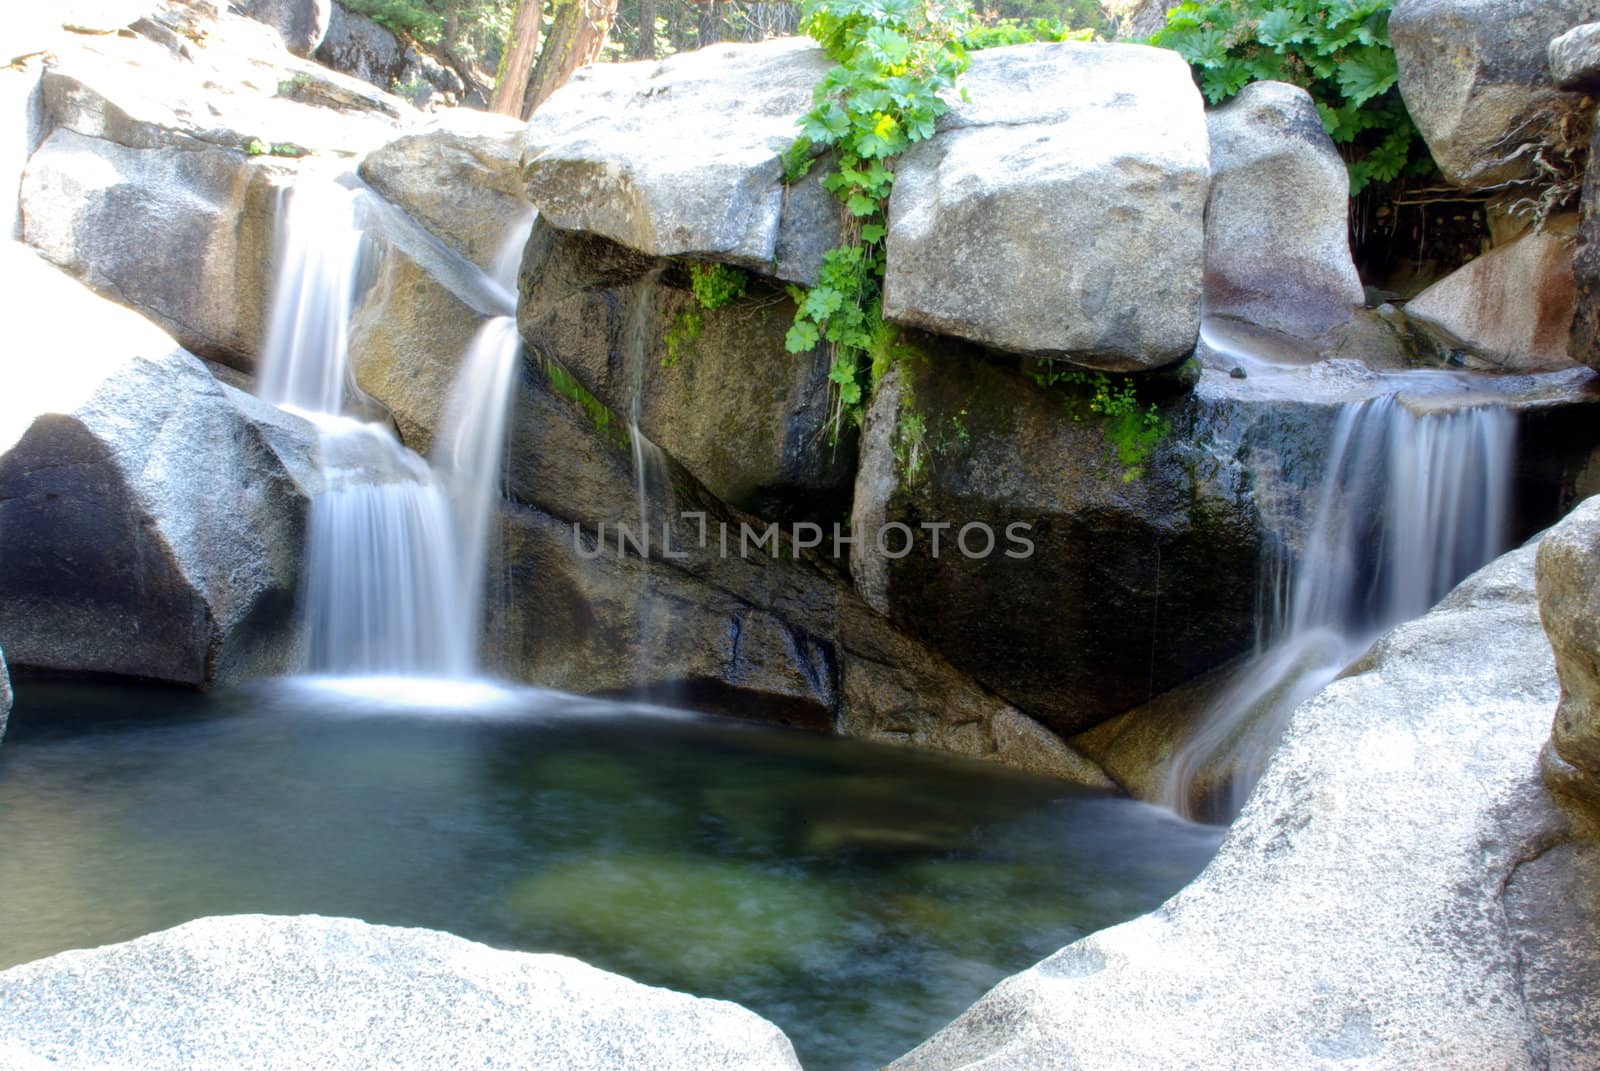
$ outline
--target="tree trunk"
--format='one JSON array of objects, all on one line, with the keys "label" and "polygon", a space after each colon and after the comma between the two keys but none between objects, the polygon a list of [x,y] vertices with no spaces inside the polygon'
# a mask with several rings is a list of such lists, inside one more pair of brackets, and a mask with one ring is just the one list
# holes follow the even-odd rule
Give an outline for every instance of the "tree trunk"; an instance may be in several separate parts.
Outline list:
[{"label": "tree trunk", "polygon": [[515,16],[511,33],[503,49],[491,105],[491,111],[511,116],[519,116],[538,49],[542,15],[542,0],[521,0]]},{"label": "tree trunk", "polygon": [[722,38],[723,4],[717,0],[699,0],[697,46],[702,48],[719,42]]},{"label": "tree trunk", "polygon": [[578,67],[594,62],[599,56],[617,10],[617,0],[554,0],[554,17],[550,33],[533,72],[523,110],[525,118],[566,82]]},{"label": "tree trunk", "polygon": [[652,59],[656,57],[655,38],[657,11],[657,0],[638,0],[638,39],[632,55],[633,59]]}]

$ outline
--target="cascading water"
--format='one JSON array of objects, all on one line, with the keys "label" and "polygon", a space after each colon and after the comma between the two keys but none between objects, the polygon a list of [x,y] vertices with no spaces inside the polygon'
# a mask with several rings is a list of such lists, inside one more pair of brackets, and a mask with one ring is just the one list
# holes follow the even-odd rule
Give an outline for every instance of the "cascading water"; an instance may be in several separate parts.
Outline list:
[{"label": "cascading water", "polygon": [[1263,568],[1266,606],[1276,609],[1257,651],[1202,717],[1200,730],[1174,755],[1165,783],[1165,802],[1183,815],[1211,820],[1233,817],[1241,809],[1295,707],[1328,684],[1387,628],[1425,612],[1459,581],[1504,550],[1508,541],[1516,420],[1506,409],[1490,407],[1415,412],[1393,394],[1346,406],[1338,418],[1307,535],[1297,552],[1274,551]]},{"label": "cascading water", "polygon": [[338,414],[343,411],[348,375],[348,326],[354,308],[365,237],[357,222],[357,191],[327,178],[310,176],[279,193],[276,220],[276,285],[257,389],[263,400],[305,413]]},{"label": "cascading water", "polygon": [[502,316],[486,322],[473,341],[454,382],[432,453],[432,462],[449,489],[454,519],[454,587],[457,593],[451,624],[465,639],[467,668],[475,664],[484,581],[508,439],[511,394],[521,343],[514,317]]},{"label": "cascading water", "polygon": [[388,427],[344,416],[347,399],[357,395],[348,365],[348,330],[368,241],[360,225],[367,191],[322,177],[306,176],[280,200],[278,280],[260,382],[262,397],[315,421],[320,432],[325,484],[312,505],[302,597],[309,635],[308,668],[314,673],[467,676],[475,669],[484,575],[507,427],[510,393],[519,347],[514,321],[506,314],[486,323],[469,349],[450,395],[436,441],[433,467],[402,445]]}]

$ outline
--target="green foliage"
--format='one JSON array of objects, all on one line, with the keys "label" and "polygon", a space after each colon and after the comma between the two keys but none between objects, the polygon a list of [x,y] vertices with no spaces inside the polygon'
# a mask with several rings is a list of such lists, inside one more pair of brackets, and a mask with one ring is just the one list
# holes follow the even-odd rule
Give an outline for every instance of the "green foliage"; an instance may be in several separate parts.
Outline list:
[{"label": "green foliage", "polygon": [[704,328],[704,318],[701,310],[710,311],[726,306],[746,293],[749,277],[745,270],[718,263],[694,263],[689,266],[691,289],[697,306],[679,312],[663,338],[667,354],[661,363],[664,368],[674,366],[684,353],[687,346],[698,340]]},{"label": "green foliage", "polygon": [[1087,27],[1075,29],[1055,19],[1036,18],[1031,20],[1001,19],[975,25],[968,29],[963,36],[963,44],[969,51],[1020,44],[1039,42],[1086,41],[1093,40],[1096,30]]},{"label": "green foliage", "polygon": [[707,310],[716,310],[745,295],[748,284],[748,274],[741,269],[720,263],[695,263],[690,266],[691,289],[700,307]]},{"label": "green foliage", "polygon": [[310,150],[292,143],[270,143],[258,138],[252,138],[242,147],[249,157],[269,155],[290,158],[298,158],[310,155]]},{"label": "green foliage", "polygon": [[580,408],[595,428],[618,448],[626,450],[630,445],[629,431],[607,406],[586,389],[560,364],[542,354],[537,354],[538,364],[551,388],[559,395]]},{"label": "green foliage", "polygon": [[1059,385],[1066,387],[1068,407],[1076,421],[1092,415],[1100,420],[1103,434],[1114,458],[1121,465],[1123,482],[1131,482],[1144,476],[1144,466],[1153,451],[1170,433],[1170,423],[1162,416],[1154,403],[1142,404],[1132,380],[1122,377],[1115,379],[1103,372],[1058,369],[1043,366],[1029,373],[1036,383],[1046,389]]},{"label": "green foliage", "polygon": [[785,174],[791,182],[805,175],[819,154],[831,150],[834,167],[821,182],[843,204],[847,243],[826,253],[817,286],[807,291],[791,288],[798,312],[785,342],[790,352],[802,352],[825,343],[833,354],[830,375],[836,394],[834,430],[860,421],[875,353],[885,354],[896,345],[894,329],[882,321],[881,302],[887,211],[894,175],[888,161],[914,143],[933,136],[936,121],[949,107],[942,94],[953,89],[969,62],[962,39],[970,20],[964,5],[933,0],[802,0],[801,29],[818,41],[835,64],[814,90],[814,107],[800,120],[801,134],[785,157]]},{"label": "green foliage", "polygon": [[515,13],[515,0],[342,0],[348,9],[371,18],[400,36],[471,62],[483,62],[498,55]]},{"label": "green foliage", "polygon": [[1279,80],[1299,85],[1311,94],[1326,129],[1344,153],[1350,171],[1352,196],[1372,182],[1387,183],[1407,175],[1427,175],[1433,170],[1433,163],[1401,99],[1397,85],[1398,69],[1387,31],[1392,0],[1192,0],[1171,10],[1166,27],[1153,36],[1152,43],[1177,50],[1194,68],[1196,80],[1213,105],[1231,97],[1252,81]]}]

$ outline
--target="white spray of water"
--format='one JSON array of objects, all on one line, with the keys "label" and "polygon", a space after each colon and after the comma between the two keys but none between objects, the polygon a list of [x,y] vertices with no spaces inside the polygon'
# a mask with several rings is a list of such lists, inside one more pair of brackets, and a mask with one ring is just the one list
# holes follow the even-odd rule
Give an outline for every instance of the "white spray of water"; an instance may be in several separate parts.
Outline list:
[{"label": "white spray of water", "polygon": [[1387,628],[1426,612],[1460,580],[1507,548],[1515,442],[1515,418],[1503,408],[1485,407],[1415,413],[1393,394],[1344,407],[1331,439],[1327,465],[1303,546],[1289,557],[1280,553],[1267,562],[1265,603],[1283,615],[1265,631],[1265,644],[1203,715],[1199,732],[1173,757],[1164,786],[1165,802],[1183,815],[1213,819],[1235,816],[1260,776],[1293,709],[1327,685]]},{"label": "white spray of water", "polygon": [[357,192],[325,177],[309,176],[278,194],[276,287],[261,364],[258,392],[263,399],[283,407],[311,413],[337,414],[342,412],[347,387],[349,324],[355,301],[364,236],[357,223]]},{"label": "white spray of water", "polygon": [[[388,427],[342,416],[351,388],[348,353],[349,331],[366,240],[360,225],[366,191],[319,176],[305,176],[280,202],[278,280],[260,380],[262,397],[314,419],[320,431],[325,485],[312,506],[302,597],[309,635],[309,668],[316,673],[464,677],[475,670],[482,611],[482,593],[506,439],[510,398],[519,348],[514,321],[504,315],[486,322],[465,356],[437,433],[433,468],[401,444]],[[520,230],[510,241],[520,247],[527,234]]]}]

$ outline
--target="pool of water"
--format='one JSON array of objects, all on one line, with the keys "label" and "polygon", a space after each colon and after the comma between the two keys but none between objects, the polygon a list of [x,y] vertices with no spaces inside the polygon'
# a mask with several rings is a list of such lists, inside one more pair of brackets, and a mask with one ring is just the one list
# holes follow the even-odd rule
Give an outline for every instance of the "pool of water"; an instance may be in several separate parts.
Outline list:
[{"label": "pool of water", "polygon": [[0,966],[144,934],[208,914],[315,913],[444,930],[503,948],[567,953],[644,982],[741,1002],[786,1029],[808,1071],[850,1071],[881,1066],[945,1024],[994,983],[1085,933],[1150,910],[1192,878],[1214,853],[1220,834],[1151,807],[977,764],[723,720],[521,689],[404,682],[276,681],[205,696],[161,690],[23,683],[0,755]]}]

